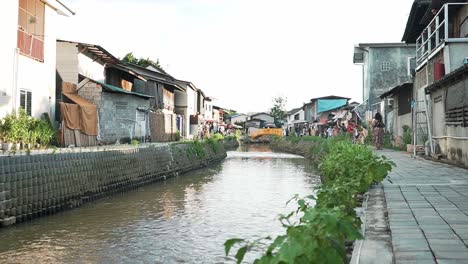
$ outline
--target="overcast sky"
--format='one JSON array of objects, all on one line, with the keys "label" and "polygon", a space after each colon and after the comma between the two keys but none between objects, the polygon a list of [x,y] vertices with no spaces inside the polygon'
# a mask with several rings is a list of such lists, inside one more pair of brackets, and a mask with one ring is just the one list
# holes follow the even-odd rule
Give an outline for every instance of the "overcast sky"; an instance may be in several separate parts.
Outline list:
[{"label": "overcast sky", "polygon": [[269,0],[67,0],[68,5],[77,13],[74,17],[60,18],[59,38],[101,45],[117,57],[122,57],[130,51],[139,57],[159,58],[162,66],[174,77],[192,82],[209,96],[219,99],[214,103],[222,107],[235,109],[241,112],[266,111],[271,107],[273,97],[286,96],[288,110],[300,106],[314,97],[332,95],[347,96],[358,102],[362,102],[362,80],[361,67],[352,64],[353,44],[371,42],[400,42],[413,0],[336,0],[332,1],[292,0],[285,1]]}]

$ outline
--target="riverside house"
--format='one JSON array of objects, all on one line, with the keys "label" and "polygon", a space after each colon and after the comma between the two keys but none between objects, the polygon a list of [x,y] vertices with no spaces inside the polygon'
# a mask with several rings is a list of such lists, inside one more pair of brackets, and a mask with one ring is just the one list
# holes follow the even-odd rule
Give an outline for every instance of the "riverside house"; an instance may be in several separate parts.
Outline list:
[{"label": "riverside house", "polygon": [[186,88],[182,87],[175,78],[170,75],[163,70],[152,66],[145,68],[134,64],[122,62],[118,64],[112,64],[106,67],[106,83],[126,90],[145,95],[151,96],[150,103],[150,108],[153,112],[150,117],[151,140],[159,142],[176,140],[179,132],[177,126],[177,122],[175,110],[175,90],[186,92]]},{"label": "riverside house", "polygon": [[418,144],[425,144],[427,141],[432,153],[445,156],[449,159],[468,167],[468,52],[468,2],[454,1],[427,1],[415,0],[412,6],[403,37],[403,41],[410,44],[416,45],[416,64],[413,97],[416,103],[414,112],[426,115],[412,118],[417,121],[415,129]]},{"label": "riverside house", "polygon": [[179,126],[179,130],[182,137],[189,139],[193,139],[197,135],[198,131],[198,115],[197,106],[198,90],[194,84],[190,82],[179,80],[175,81],[185,90],[174,89],[175,95],[175,113],[182,117],[182,121]]},{"label": "riverside house", "polygon": [[286,121],[284,125],[286,129],[290,129],[290,128],[294,127],[295,124],[306,123],[305,117],[305,113],[303,107],[299,107],[291,110],[286,113]]},{"label": "riverside house", "polygon": [[[150,101],[153,97],[117,87],[105,83],[107,67],[113,64],[118,64],[119,60],[99,45],[89,44],[71,41],[57,40],[57,79],[56,84],[58,113],[55,117],[57,121],[62,122],[63,140],[63,145],[87,146],[95,145],[99,142],[108,143],[122,142],[127,144],[132,139],[138,139],[143,141],[150,137],[148,112],[150,107]],[[80,116],[79,120],[73,120],[72,116]],[[82,115],[80,111],[87,114]]]},{"label": "riverside house", "polygon": [[329,119],[330,114],[333,114],[337,110],[347,105],[350,98],[338,96],[331,95],[331,96],[320,97],[316,98],[312,98],[309,103],[304,104],[303,108],[304,112],[304,119],[310,124],[314,124],[323,125],[327,123]]},{"label": "riverside house", "polygon": [[361,106],[363,115],[365,113],[364,120],[372,120],[373,116],[376,112],[381,112],[386,122],[387,117],[383,111],[380,96],[395,87],[411,80],[411,69],[414,69],[415,45],[411,43],[400,43],[366,43],[355,45],[354,50],[353,63],[362,66],[362,92],[363,102]]},{"label": "riverside house", "polygon": [[1,14],[2,24],[0,31],[2,39],[0,70],[2,74],[2,85],[0,85],[0,118],[11,112],[14,112],[23,107],[30,116],[39,117],[46,112],[52,118],[55,114],[55,88],[56,48],[57,16],[71,16],[75,14],[62,1],[48,0],[9,0],[2,2]]}]

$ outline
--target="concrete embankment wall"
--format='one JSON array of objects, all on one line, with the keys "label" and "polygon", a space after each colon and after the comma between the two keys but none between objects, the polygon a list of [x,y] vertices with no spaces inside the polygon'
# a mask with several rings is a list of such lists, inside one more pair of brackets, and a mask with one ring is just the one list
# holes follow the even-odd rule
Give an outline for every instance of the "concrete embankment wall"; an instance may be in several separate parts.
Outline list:
[{"label": "concrete embankment wall", "polygon": [[209,165],[225,158],[226,152],[222,144],[213,145],[209,144],[177,143],[163,146],[129,147],[124,149],[95,151],[76,153],[67,153],[49,154],[8,157],[0,157],[0,226],[6,226],[63,210],[73,208],[108,195],[137,187]]},{"label": "concrete embankment wall", "polygon": [[274,150],[299,155],[312,160],[318,162],[320,157],[311,152],[311,148],[318,145],[314,142],[304,141],[300,141],[296,143],[282,139],[280,140],[273,140],[270,144],[271,148]]}]

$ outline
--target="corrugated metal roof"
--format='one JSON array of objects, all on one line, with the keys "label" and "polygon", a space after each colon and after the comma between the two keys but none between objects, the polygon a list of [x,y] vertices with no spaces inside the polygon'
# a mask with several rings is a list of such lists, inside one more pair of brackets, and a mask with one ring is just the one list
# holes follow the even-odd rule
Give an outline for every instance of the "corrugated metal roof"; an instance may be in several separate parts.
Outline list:
[{"label": "corrugated metal roof", "polygon": [[444,76],[444,77],[425,88],[426,93],[429,93],[442,87],[451,81],[454,80],[459,77],[466,73],[468,73],[468,64],[467,64],[455,70]]},{"label": "corrugated metal roof", "polygon": [[411,82],[406,82],[402,84],[400,84],[392,88],[388,91],[382,94],[382,95],[378,98],[383,99],[392,95],[399,91],[399,90],[407,88],[412,86],[414,84]]},{"label": "corrugated metal roof", "polygon": [[141,76],[142,78],[151,80],[172,86],[174,88],[183,91],[187,90],[182,87],[176,82],[177,80],[168,74],[166,74],[142,67],[141,66],[129,63],[119,62],[121,63],[114,65],[110,66],[127,72],[133,75]]},{"label": "corrugated metal roof", "polygon": [[420,34],[424,29],[426,25],[421,24],[421,21],[426,14],[429,7],[433,0],[414,0],[407,22],[402,40],[407,43],[415,43]]},{"label": "corrugated metal roof", "polygon": [[138,96],[146,99],[153,98],[155,97],[139,93],[128,91],[118,87],[114,86],[101,82],[93,80],[92,81],[99,84],[106,90],[112,92],[125,94]]},{"label": "corrugated metal roof", "polygon": [[72,43],[76,44],[80,51],[81,52],[79,53],[88,52],[95,56],[102,61],[106,63],[110,63],[113,64],[118,63],[121,61],[118,59],[109,52],[100,46],[98,45],[91,44],[73,41],[61,40],[57,40],[57,42],[65,42]]}]

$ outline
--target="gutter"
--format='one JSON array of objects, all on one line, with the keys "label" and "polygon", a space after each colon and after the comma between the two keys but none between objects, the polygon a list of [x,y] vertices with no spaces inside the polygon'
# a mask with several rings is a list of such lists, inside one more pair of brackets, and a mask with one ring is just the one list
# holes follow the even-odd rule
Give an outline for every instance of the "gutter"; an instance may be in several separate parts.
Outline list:
[{"label": "gutter", "polygon": [[74,12],[59,0],[57,0],[55,1],[59,3],[59,4],[73,15],[76,15],[76,13]]}]

